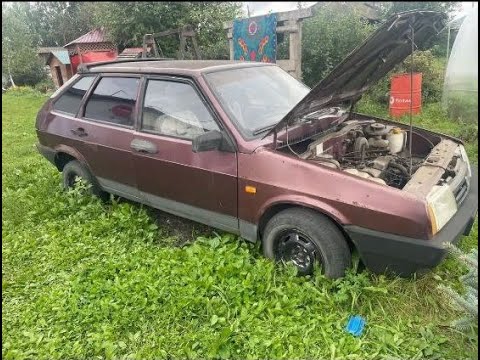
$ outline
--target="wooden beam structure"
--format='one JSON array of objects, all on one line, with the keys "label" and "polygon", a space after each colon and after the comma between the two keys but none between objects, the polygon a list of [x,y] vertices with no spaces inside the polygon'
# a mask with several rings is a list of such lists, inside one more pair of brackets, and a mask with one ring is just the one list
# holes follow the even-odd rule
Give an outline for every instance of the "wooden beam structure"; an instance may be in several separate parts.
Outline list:
[{"label": "wooden beam structure", "polygon": [[[277,19],[277,26],[276,30],[277,34],[280,33],[288,34],[289,38],[289,58],[285,60],[277,60],[276,63],[283,69],[299,80],[302,80],[302,72],[301,68],[302,54],[301,48],[302,38],[302,20],[313,16],[313,12],[312,7],[292,11],[276,13]],[[234,57],[233,36],[233,21],[224,22],[224,29],[227,30],[227,36],[229,40],[230,50],[230,58],[232,61]]]},{"label": "wooden beam structure", "polygon": [[201,57],[200,52],[196,39],[196,34],[191,25],[186,25],[180,28],[173,29],[151,34],[145,34],[143,42],[143,49],[142,58],[147,57],[147,49],[150,47],[152,50],[153,56],[158,57],[160,53],[163,58],[163,52],[161,48],[157,43],[155,38],[159,38],[174,35],[178,35],[180,44],[178,54],[179,59],[185,59],[185,48],[187,43],[187,39],[190,39],[192,44],[194,58],[200,61]]}]

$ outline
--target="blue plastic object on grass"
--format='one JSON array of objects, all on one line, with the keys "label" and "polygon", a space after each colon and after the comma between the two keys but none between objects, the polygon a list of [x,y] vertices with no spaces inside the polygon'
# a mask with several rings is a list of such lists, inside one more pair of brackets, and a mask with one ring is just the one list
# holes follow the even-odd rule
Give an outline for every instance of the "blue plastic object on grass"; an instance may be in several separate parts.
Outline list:
[{"label": "blue plastic object on grass", "polygon": [[350,317],[346,327],[346,331],[355,336],[360,336],[362,333],[364,329],[365,324],[365,320],[362,316],[357,315],[355,316]]}]

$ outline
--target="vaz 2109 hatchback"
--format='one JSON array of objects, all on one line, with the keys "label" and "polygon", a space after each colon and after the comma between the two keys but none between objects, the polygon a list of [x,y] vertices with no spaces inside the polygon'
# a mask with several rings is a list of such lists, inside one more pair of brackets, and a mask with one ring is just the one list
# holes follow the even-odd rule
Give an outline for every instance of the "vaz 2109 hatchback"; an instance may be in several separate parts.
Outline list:
[{"label": "vaz 2109 hatchback", "polygon": [[92,64],[80,68],[79,73],[55,93],[40,110],[36,122],[39,151],[62,172],[65,187],[71,187],[76,177],[87,179],[96,194],[111,193],[236,234],[252,242],[261,241],[264,255],[279,261],[291,261],[302,274],[310,274],[317,262],[328,277],[340,277],[350,265],[352,249],[356,249],[368,268],[376,272],[392,271],[403,276],[434,267],[444,258],[444,242],[454,242],[470,232],[477,210],[477,172],[470,164],[461,140],[415,127],[411,130],[403,124],[354,112],[353,106],[367,89],[411,53],[410,35],[413,28],[417,47],[422,47],[444,25],[444,16],[434,12],[407,12],[392,17],[315,87],[310,89],[273,64],[224,61],[179,61],[141,60]]}]

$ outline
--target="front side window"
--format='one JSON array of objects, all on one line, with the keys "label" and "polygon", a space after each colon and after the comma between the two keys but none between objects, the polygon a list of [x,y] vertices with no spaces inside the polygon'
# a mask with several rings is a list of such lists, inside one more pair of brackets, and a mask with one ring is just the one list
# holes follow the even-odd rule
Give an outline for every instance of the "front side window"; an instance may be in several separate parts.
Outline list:
[{"label": "front side window", "polygon": [[212,116],[194,88],[189,84],[181,82],[177,82],[164,80],[149,80],[147,84],[143,108],[142,123],[141,129],[148,131],[164,135],[188,139],[192,139],[197,136],[211,130],[220,130]]},{"label": "front side window", "polygon": [[94,76],[86,76],[88,77],[83,77],[62,94],[54,104],[53,107],[56,110],[75,116],[78,111],[83,97],[92,84],[95,78]]},{"label": "front side window", "polygon": [[223,107],[237,126],[244,137],[248,139],[255,138],[275,125],[301,100],[309,93],[310,89],[277,66],[255,66],[211,72],[204,76]]},{"label": "front side window", "polygon": [[85,118],[96,120],[105,121],[120,125],[129,126],[133,126],[134,118],[134,112],[139,83],[139,78],[115,77],[104,77],[99,82],[88,101],[85,110]]}]

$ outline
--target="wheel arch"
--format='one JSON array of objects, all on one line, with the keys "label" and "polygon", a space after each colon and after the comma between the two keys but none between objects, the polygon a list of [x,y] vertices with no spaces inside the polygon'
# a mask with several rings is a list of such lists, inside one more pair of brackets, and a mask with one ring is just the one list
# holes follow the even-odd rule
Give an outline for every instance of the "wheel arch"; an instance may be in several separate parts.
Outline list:
[{"label": "wheel arch", "polygon": [[62,172],[66,164],[74,160],[78,161],[86,170],[89,174],[91,178],[94,185],[101,189],[102,188],[98,181],[97,177],[95,175],[92,171],[89,165],[84,157],[80,152],[73,148],[65,145],[61,145],[55,148],[56,153],[54,159],[55,165],[60,172]]},{"label": "wheel arch", "polygon": [[343,227],[343,224],[348,224],[348,219],[339,212],[337,211],[331,211],[329,206],[324,206],[307,202],[287,200],[279,200],[270,204],[262,211],[258,221],[258,239],[262,240],[263,232],[269,220],[282,211],[291,208],[303,208],[312,210],[326,217],[340,230],[347,242],[351,250],[355,249],[355,245]]},{"label": "wheel arch", "polygon": [[55,165],[59,171],[62,171],[65,165],[69,162],[73,160],[77,160],[91,172],[92,174],[91,169],[86,160],[80,152],[73,148],[65,145],[61,145],[55,148],[56,153],[54,159]]}]

